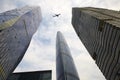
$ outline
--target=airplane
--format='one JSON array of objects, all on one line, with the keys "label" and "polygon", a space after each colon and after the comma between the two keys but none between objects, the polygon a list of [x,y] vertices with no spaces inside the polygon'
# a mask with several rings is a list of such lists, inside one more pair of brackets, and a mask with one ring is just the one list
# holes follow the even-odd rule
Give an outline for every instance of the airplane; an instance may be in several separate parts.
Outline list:
[{"label": "airplane", "polygon": [[52,17],[60,17],[58,16],[62,14],[56,14]]}]

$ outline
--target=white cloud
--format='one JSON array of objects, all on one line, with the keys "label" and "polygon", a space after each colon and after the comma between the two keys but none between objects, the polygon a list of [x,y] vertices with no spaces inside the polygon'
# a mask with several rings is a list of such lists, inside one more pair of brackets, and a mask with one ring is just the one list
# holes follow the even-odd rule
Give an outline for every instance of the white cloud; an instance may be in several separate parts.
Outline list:
[{"label": "white cloud", "polygon": [[[37,32],[34,36],[28,49],[22,61],[18,67],[17,66],[16,71],[24,71],[39,70],[52,69],[53,71],[53,80],[56,80],[55,63],[55,54],[56,56],[55,49],[56,35],[57,31],[61,31],[65,37],[66,40],[69,46],[75,62],[79,75],[79,76],[81,79],[82,80],[105,80],[102,74],[94,62],[88,54],[88,53],[83,45],[80,41],[75,32],[71,24],[71,13],[72,7],[83,7],[88,6],[101,7],[106,8],[119,10],[120,4],[118,0],[103,0],[105,1],[97,0],[1,0],[0,5],[0,12],[1,12],[18,7],[20,7],[27,4],[30,5],[39,5],[41,8],[42,12],[42,16],[43,18],[40,26]],[[56,13],[61,13],[60,17],[56,18],[51,17]]]},{"label": "white cloud", "polygon": [[105,79],[102,75],[102,74],[98,68],[95,63],[90,56],[91,55],[89,55],[84,52],[83,51],[80,55],[75,58],[75,61],[77,69],[78,69],[81,80],[90,80],[88,79],[93,80],[105,80]]},{"label": "white cloud", "polygon": [[[9,10],[9,9],[13,9],[17,7],[14,3],[9,0],[1,0],[0,3],[0,12],[3,12]],[[14,1],[15,0],[13,0],[13,1]]]},{"label": "white cloud", "polygon": [[116,10],[120,10],[120,2],[117,0],[103,0],[105,1],[97,0],[84,0],[86,1],[82,0],[71,0],[72,2],[72,6],[77,7],[90,7],[88,6],[93,7],[106,8]]}]

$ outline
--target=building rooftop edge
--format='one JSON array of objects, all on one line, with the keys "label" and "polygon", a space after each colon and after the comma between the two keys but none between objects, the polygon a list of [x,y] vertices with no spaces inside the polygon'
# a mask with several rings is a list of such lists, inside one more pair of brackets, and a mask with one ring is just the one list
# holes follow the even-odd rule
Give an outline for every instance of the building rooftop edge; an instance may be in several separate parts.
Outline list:
[{"label": "building rooftop edge", "polygon": [[39,70],[37,71],[31,71],[19,72],[14,72],[13,74],[25,73],[30,73],[41,72],[52,72],[52,70],[40,70],[42,71]]},{"label": "building rooftop edge", "polygon": [[73,6],[72,11],[77,9],[77,10],[81,11],[81,12],[91,16],[97,19],[104,21],[104,22],[112,25],[116,28],[119,28],[120,30],[120,12],[118,11],[107,9],[102,8],[88,7],[74,7]]}]

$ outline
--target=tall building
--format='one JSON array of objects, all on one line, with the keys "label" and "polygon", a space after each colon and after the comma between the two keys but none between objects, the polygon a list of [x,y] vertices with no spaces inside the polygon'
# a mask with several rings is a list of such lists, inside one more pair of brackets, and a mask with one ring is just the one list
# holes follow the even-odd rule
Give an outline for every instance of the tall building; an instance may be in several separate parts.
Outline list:
[{"label": "tall building", "polygon": [[28,72],[24,72],[14,73],[10,75],[7,79],[8,80],[52,80],[51,77],[52,77],[51,74],[52,73],[50,69],[49,71],[40,71]]},{"label": "tall building", "polygon": [[120,13],[119,11],[107,10],[109,9],[95,8],[87,7],[85,8],[73,8],[72,11],[72,23],[75,30],[77,34],[83,43],[93,59],[94,59],[99,68],[103,74],[106,78],[108,80],[120,80]]},{"label": "tall building", "polygon": [[10,11],[6,11],[6,12],[0,14],[0,80],[6,80],[6,79],[13,71],[19,63],[23,57],[28,47],[30,42],[33,35],[36,31],[40,23],[41,19],[41,12],[39,7],[31,7],[27,6],[19,9],[15,9]]},{"label": "tall building", "polygon": [[56,70],[57,74],[56,74],[57,76],[57,80],[80,80],[78,76],[78,74],[75,67],[74,62],[72,57],[68,46],[61,32],[57,32],[56,48]]}]

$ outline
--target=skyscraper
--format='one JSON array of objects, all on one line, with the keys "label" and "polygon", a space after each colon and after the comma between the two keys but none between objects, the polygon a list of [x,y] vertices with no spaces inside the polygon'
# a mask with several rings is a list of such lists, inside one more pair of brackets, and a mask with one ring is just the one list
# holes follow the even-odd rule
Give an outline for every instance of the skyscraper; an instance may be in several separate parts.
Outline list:
[{"label": "skyscraper", "polygon": [[14,73],[10,75],[7,79],[8,80],[52,80],[51,77],[52,77],[51,74],[52,73],[50,69],[49,71],[38,71],[28,72],[24,72]]},{"label": "skyscraper", "polygon": [[72,57],[68,46],[64,38],[65,37],[63,37],[61,32],[57,32],[56,48],[56,69],[57,75],[56,73],[57,77],[57,80],[79,80],[78,74],[76,70],[74,62]]},{"label": "skyscraper", "polygon": [[36,31],[40,23],[41,19],[41,12],[39,7],[31,7],[27,6],[19,9],[15,9],[10,11],[6,11],[6,12],[0,14],[0,80],[6,80],[6,79],[13,71],[19,63],[24,55],[28,47],[30,42],[33,35]]},{"label": "skyscraper", "polygon": [[120,80],[120,13],[119,11],[115,11],[106,9],[98,8],[93,8],[88,7],[84,8],[73,8],[72,11],[72,23],[75,30],[77,34],[83,43],[93,59],[94,59],[99,68],[103,74],[106,78],[108,80]]}]

